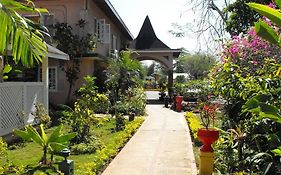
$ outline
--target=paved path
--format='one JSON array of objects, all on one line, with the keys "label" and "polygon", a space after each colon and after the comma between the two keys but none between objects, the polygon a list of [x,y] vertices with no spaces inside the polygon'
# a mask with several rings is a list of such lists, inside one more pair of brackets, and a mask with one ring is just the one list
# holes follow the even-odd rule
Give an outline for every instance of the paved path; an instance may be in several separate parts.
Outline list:
[{"label": "paved path", "polygon": [[165,108],[161,105],[147,105],[147,109],[148,117],[135,135],[131,139],[111,163],[103,173],[102,175],[196,175],[196,167],[192,148],[192,144],[187,125],[183,113],[178,113]]}]

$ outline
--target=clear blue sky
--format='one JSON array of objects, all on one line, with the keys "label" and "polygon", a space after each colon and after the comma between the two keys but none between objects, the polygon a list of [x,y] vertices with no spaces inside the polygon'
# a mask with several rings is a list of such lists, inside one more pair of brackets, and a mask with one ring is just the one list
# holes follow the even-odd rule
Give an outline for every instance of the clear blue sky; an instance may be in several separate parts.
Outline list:
[{"label": "clear blue sky", "polygon": [[193,35],[189,35],[183,38],[176,38],[169,33],[168,31],[172,29],[172,23],[176,22],[180,24],[185,24],[194,20],[194,16],[192,11],[187,10],[191,8],[187,5],[188,0],[110,0],[115,9],[123,20],[126,25],[134,36],[135,37],[137,36],[140,29],[146,16],[148,15],[157,36],[161,40],[167,45],[171,48],[174,49],[183,47],[190,51],[194,51],[196,48],[196,39]]}]

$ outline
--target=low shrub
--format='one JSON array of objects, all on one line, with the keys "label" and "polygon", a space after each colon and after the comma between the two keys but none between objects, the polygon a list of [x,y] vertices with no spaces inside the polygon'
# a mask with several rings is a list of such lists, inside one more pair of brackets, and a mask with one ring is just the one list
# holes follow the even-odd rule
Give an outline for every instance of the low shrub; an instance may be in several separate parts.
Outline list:
[{"label": "low shrub", "polygon": [[190,129],[191,135],[191,136],[193,140],[196,144],[200,142],[198,140],[197,133],[198,129],[202,128],[201,122],[199,118],[196,116],[197,115],[191,112],[186,112],[186,119],[188,123]]},{"label": "low shrub", "polygon": [[97,150],[102,148],[102,144],[101,143],[98,139],[94,138],[88,143],[82,143],[76,144],[72,146],[71,145],[71,150],[72,154],[76,155],[81,154],[86,154],[95,153]]}]

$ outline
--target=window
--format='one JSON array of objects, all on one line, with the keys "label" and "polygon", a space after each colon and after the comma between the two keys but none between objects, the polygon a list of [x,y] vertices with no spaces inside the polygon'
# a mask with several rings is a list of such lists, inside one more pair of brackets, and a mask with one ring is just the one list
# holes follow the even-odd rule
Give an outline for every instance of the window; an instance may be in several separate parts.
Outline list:
[{"label": "window", "polygon": [[40,21],[41,24],[47,27],[53,26],[54,22],[54,14],[42,14]]},{"label": "window", "polygon": [[[52,91],[57,91],[58,87],[58,80],[57,82],[58,76],[57,67],[49,67],[49,90]],[[39,73],[39,80],[42,81],[42,69],[40,66]]]},{"label": "window", "polygon": [[49,67],[49,90],[57,91],[57,67]]},{"label": "window", "polygon": [[95,19],[96,27],[96,34],[99,42],[109,44],[110,42],[110,24],[106,24],[105,21],[105,19]]}]

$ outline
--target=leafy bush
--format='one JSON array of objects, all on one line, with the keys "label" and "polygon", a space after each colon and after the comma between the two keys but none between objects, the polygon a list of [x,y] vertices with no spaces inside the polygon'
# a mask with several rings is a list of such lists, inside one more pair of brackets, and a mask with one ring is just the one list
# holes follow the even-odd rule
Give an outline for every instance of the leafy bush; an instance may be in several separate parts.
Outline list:
[{"label": "leafy bush", "polygon": [[145,111],[146,103],[146,95],[143,88],[129,88],[128,92],[128,96],[127,96],[126,100],[129,104],[129,113],[134,113],[136,115],[144,115]]},{"label": "leafy bush", "polygon": [[[280,97],[281,92],[280,83],[280,60],[278,55],[280,55],[280,50],[257,36],[252,28],[247,34],[233,37],[225,47],[222,57],[222,63],[213,68],[212,74],[209,75],[216,94],[221,96],[228,102],[225,108],[226,114],[223,119],[222,129],[227,131],[226,137],[223,136],[222,144],[217,147],[218,154],[216,162],[217,171],[223,174],[230,173],[240,172],[260,174],[280,174],[280,157],[276,155],[271,151],[281,145],[280,139],[281,135],[280,130],[281,126],[280,124],[268,119],[273,114],[264,112],[272,109],[269,105],[274,105],[279,113],[281,104]],[[243,110],[246,103],[254,96],[264,93],[267,97],[265,104],[256,106],[252,109]],[[263,115],[256,112],[264,108]]]},{"label": "leafy bush", "polygon": [[143,88],[129,88],[126,92],[127,95],[121,96],[121,101],[116,102],[114,106],[112,107],[111,112],[112,113],[127,115],[133,113],[136,115],[144,115],[145,111],[146,103],[146,95]]},{"label": "leafy bush", "polygon": [[144,70],[139,62],[131,57],[131,52],[125,51],[120,53],[120,58],[116,59],[112,59],[109,64],[107,71],[106,70],[107,78],[106,83],[108,91],[109,91],[111,104],[114,106],[116,102],[121,101],[122,96],[127,96],[127,92],[129,88],[132,88],[141,87],[143,82],[144,76]]},{"label": "leafy bush", "polygon": [[103,94],[97,93],[93,100],[93,109],[95,113],[101,113],[105,114],[108,113],[109,108],[110,104],[109,100],[107,96]]},{"label": "leafy bush", "polygon": [[95,151],[99,149],[103,146],[102,145],[98,139],[94,138],[93,137],[89,143],[82,143],[76,144],[72,146],[71,147],[72,154],[87,154],[97,152]]},{"label": "leafy bush", "polygon": [[72,131],[77,133],[77,135],[74,139],[75,144],[76,143],[80,143],[85,142],[85,143],[89,142],[90,136],[91,138],[90,128],[92,125],[97,124],[99,120],[98,119],[95,115],[93,110],[89,109],[87,105],[88,102],[85,102],[85,100],[78,100],[74,105],[74,109],[73,111],[70,107],[64,106],[65,110],[62,112],[64,116],[63,119],[70,126]]},{"label": "leafy bush", "polygon": [[85,79],[86,83],[82,85],[78,91],[78,95],[81,97],[74,103],[74,110],[67,106],[64,106],[65,110],[62,112],[63,116],[63,120],[68,123],[71,127],[72,131],[77,133],[77,135],[75,139],[74,140],[76,143],[89,142],[90,136],[91,138],[90,128],[92,125],[97,124],[99,120],[98,119],[95,115],[95,110],[94,112],[95,104],[92,102],[97,101],[96,97],[97,93],[97,88],[94,81],[96,77],[87,76],[83,78]]}]

